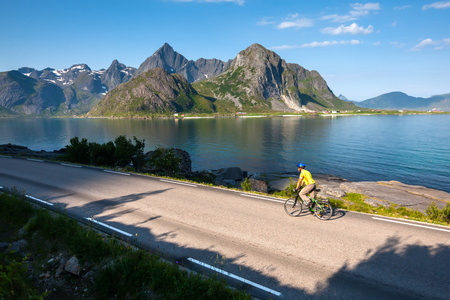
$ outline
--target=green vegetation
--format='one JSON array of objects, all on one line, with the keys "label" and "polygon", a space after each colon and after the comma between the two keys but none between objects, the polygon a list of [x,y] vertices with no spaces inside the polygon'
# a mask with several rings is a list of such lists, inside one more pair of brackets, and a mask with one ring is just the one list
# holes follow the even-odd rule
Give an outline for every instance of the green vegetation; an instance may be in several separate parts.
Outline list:
[{"label": "green vegetation", "polygon": [[[94,274],[86,292],[90,298],[99,299],[251,299],[251,297],[243,292],[229,289],[224,281],[216,277],[207,278],[199,274],[191,273],[174,264],[163,261],[158,254],[141,249],[137,249],[122,241],[102,235],[90,227],[82,227],[75,221],[63,215],[51,213],[44,209],[34,207],[19,194],[11,195],[0,193],[0,235],[10,243],[20,238],[29,241],[27,251],[32,257],[20,257],[20,253],[0,253],[0,299],[42,299],[48,294],[43,291],[39,290],[40,286],[34,286],[27,268],[41,270],[50,258],[61,253],[68,256],[75,255],[83,265],[88,266],[92,270],[97,270]],[[21,228],[25,228],[24,234],[18,237],[16,232]],[[58,295],[73,298],[73,294],[65,295]],[[47,293],[52,296],[53,289]]]},{"label": "green vegetation", "polygon": [[169,175],[173,175],[179,173],[180,169],[181,158],[176,156],[173,148],[167,149],[158,147],[154,152],[150,159],[150,164],[155,167],[157,171],[165,173]]},{"label": "green vegetation", "polygon": [[133,136],[134,142],[122,135],[117,137],[113,143],[112,141],[102,144],[94,143],[88,143],[87,139],[82,138],[80,142],[79,137],[75,137],[70,140],[70,145],[66,145],[67,154],[63,159],[71,162],[83,164],[92,164],[98,166],[106,166],[113,167],[115,166],[124,167],[132,161],[136,171],[140,170],[144,163],[144,156],[145,140],[139,140]]},{"label": "green vegetation", "polygon": [[374,206],[370,204],[366,203],[367,196],[355,193],[350,193],[341,199],[330,199],[332,206],[347,210],[392,217],[409,219],[424,222],[434,223],[444,225],[449,225],[450,221],[450,202],[443,209],[439,209],[434,203],[428,206],[425,214],[419,211],[404,207],[401,207],[392,203],[388,203],[385,205]]}]

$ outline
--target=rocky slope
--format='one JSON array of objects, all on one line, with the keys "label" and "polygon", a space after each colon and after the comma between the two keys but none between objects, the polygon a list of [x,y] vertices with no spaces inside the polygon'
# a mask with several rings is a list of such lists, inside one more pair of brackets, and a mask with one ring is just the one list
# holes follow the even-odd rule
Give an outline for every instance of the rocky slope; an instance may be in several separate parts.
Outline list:
[{"label": "rocky slope", "polygon": [[155,113],[162,114],[182,112],[189,112],[210,113],[215,111],[214,106],[212,102],[198,94],[181,74],[170,74],[162,68],[156,68],[143,73],[137,76],[130,81],[117,87],[105,96],[87,115],[89,117],[102,116],[113,117],[135,117],[140,116],[145,117]]},{"label": "rocky slope", "polygon": [[338,109],[351,109],[357,107],[352,104],[338,99],[329,88],[324,80],[317,71],[309,71],[298,65],[286,63],[280,56],[258,44],[254,44],[240,52],[226,71],[214,78],[204,80],[193,85],[201,94],[219,100],[228,102],[238,110],[255,111],[319,111],[327,108]]},{"label": "rocky slope", "polygon": [[59,70],[48,68],[41,70],[25,67],[18,70],[0,73],[0,106],[2,109],[2,115],[10,115],[19,114],[45,116],[60,115],[74,115],[83,114],[89,111],[108,91],[121,83],[126,82],[136,75],[136,69],[127,67],[115,60],[107,70],[93,71],[85,64],[79,64],[63,70]]},{"label": "rocky slope", "polygon": [[65,96],[61,88],[53,84],[43,81],[37,80],[31,77],[26,76],[17,71],[6,72],[0,73],[0,106],[1,106],[11,112],[27,114],[50,114],[58,109],[61,104],[65,102]]},{"label": "rocky slope", "polygon": [[194,82],[219,75],[221,73],[229,67],[231,61],[226,62],[216,59],[207,59],[201,58],[196,61],[186,59],[184,56],[176,52],[169,44],[165,43],[162,47],[157,50],[153,55],[149,57],[142,63],[137,71],[137,75],[155,68],[162,68],[170,74],[176,73],[181,74],[191,83]]}]

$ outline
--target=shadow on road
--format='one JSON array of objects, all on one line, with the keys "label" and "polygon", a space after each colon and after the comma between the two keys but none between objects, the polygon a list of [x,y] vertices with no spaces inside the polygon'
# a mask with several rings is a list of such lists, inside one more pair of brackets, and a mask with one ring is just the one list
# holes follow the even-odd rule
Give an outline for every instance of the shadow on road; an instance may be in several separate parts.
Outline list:
[{"label": "shadow on road", "polygon": [[[198,266],[194,266],[187,261],[187,257],[209,257],[210,261],[204,262],[220,269],[237,275],[253,282],[263,282],[269,285],[271,289],[281,293],[282,297],[264,291],[249,284],[223,277],[234,286],[240,289],[246,289],[259,299],[328,299],[332,298],[355,299],[408,299],[425,298],[446,299],[450,293],[450,247],[446,244],[440,244],[434,247],[423,245],[419,241],[409,242],[413,237],[405,238],[394,236],[387,239],[378,247],[367,252],[365,258],[358,263],[353,265],[345,264],[335,271],[323,282],[317,282],[313,292],[289,286],[283,285],[278,277],[266,275],[276,271],[278,266],[269,264],[264,268],[266,273],[238,264],[247,254],[242,253],[234,257],[225,257],[212,246],[207,249],[195,249],[168,241],[168,238],[178,235],[176,230],[157,235],[147,228],[137,228],[137,224],[146,223],[162,217],[157,215],[151,216],[144,221],[130,225],[118,223],[116,217],[135,211],[137,209],[128,209],[101,217],[101,221],[106,222],[111,226],[117,226],[128,232],[137,232],[142,240],[138,241],[135,237],[128,239],[128,242],[158,253],[163,257],[179,263],[200,272],[209,273],[210,271]],[[87,212],[98,214],[121,206],[166,192],[171,189],[162,189],[143,193],[131,194],[121,197],[90,202],[83,206],[73,208],[75,213],[83,215]],[[331,219],[337,219],[345,216],[345,211],[337,210]],[[318,267],[324,268],[329,272],[331,268],[317,260]],[[292,264],[302,265],[302,261],[292,258]],[[301,216],[313,216],[309,212]]]}]

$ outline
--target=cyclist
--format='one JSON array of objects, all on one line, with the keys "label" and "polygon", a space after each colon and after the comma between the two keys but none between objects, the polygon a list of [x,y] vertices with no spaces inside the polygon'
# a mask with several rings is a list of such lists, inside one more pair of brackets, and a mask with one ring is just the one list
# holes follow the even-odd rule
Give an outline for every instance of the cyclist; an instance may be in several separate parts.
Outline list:
[{"label": "cyclist", "polygon": [[306,170],[305,169],[305,164],[301,163],[300,162],[297,166],[298,170],[300,173],[299,179],[296,188],[298,191],[301,186],[305,185],[303,189],[299,192],[299,196],[307,203],[307,207],[311,207],[312,201],[305,195],[309,193],[310,193],[311,197],[315,199],[316,188],[316,184],[310,172]]}]

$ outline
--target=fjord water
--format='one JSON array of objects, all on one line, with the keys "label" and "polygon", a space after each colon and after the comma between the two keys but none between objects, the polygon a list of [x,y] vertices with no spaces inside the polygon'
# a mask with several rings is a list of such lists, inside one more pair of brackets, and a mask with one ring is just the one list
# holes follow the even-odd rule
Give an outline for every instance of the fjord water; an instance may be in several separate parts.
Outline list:
[{"label": "fjord water", "polygon": [[75,119],[0,119],[0,144],[9,143],[26,146],[31,149],[51,151],[59,149],[69,144],[72,137],[87,138],[89,142],[101,143],[113,140],[120,135],[125,135],[129,138],[145,139],[146,151],[152,150],[156,147],[172,147],[184,149],[190,153],[194,170],[213,169],[236,166],[248,171],[266,172],[295,173],[297,162],[303,162],[313,174],[322,173],[332,174],[354,181],[369,181],[396,180],[404,183],[424,186],[450,192],[450,115],[356,115],[347,116],[287,117],[255,118],[224,118],[147,120]]}]

